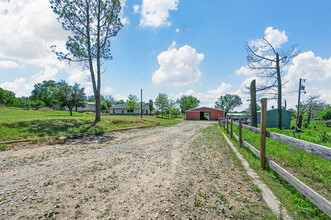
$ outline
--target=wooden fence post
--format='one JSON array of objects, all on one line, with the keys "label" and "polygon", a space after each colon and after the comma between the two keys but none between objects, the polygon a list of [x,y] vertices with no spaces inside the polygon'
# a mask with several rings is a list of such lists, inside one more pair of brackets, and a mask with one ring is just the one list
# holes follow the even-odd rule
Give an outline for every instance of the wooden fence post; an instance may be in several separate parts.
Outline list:
[{"label": "wooden fence post", "polygon": [[227,134],[229,134],[229,122],[228,118],[226,118],[227,128]]},{"label": "wooden fence post", "polygon": [[266,159],[266,134],[267,110],[267,99],[265,98],[262,99],[261,116],[260,133],[260,167],[263,168],[265,167]]},{"label": "wooden fence post", "polygon": [[242,138],[242,121],[243,120],[239,119],[239,128],[238,126],[239,130],[239,133],[238,131],[239,135],[239,147],[242,147],[242,141],[243,143]]},{"label": "wooden fence post", "polygon": [[233,118],[231,115],[231,122],[230,133],[230,137],[232,140],[233,134]]}]

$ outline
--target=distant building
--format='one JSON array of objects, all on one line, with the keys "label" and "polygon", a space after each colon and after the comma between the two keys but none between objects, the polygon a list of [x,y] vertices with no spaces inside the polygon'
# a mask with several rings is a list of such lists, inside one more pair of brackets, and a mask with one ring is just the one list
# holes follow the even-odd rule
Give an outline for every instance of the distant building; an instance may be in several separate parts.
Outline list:
[{"label": "distant building", "polygon": [[237,120],[241,119],[246,120],[250,119],[250,113],[246,113],[245,112],[241,113],[229,113],[228,112],[227,117],[231,117],[235,120]]},{"label": "distant building", "polygon": [[[126,106],[126,104],[118,104],[114,106],[110,107],[110,114],[119,115],[130,115],[134,114],[135,115],[139,115],[141,111],[140,106],[140,102],[139,105],[139,109],[132,111],[134,110],[128,110]],[[149,104],[147,103],[143,103],[142,106],[142,113],[145,115],[154,114],[154,110],[151,112],[150,113]]]},{"label": "distant building", "polygon": [[[278,109],[267,110],[267,125],[266,123],[267,128],[277,128],[278,126]],[[283,129],[290,129],[291,121],[291,112],[287,110],[282,109],[282,125]],[[260,124],[260,118],[261,112],[258,112],[257,116],[258,124]]]},{"label": "distant building", "polygon": [[[95,112],[96,110],[96,104],[93,102],[84,102],[85,106],[86,107],[78,107],[77,110],[79,112],[84,112],[88,111],[91,112]],[[66,106],[65,109],[66,111],[70,111],[69,110]],[[76,111],[76,109],[74,106],[73,111]]]},{"label": "distant building", "polygon": [[200,107],[196,108],[185,111],[185,119],[188,120],[218,120],[218,118],[223,118],[224,116],[224,111],[222,110],[206,107]]}]

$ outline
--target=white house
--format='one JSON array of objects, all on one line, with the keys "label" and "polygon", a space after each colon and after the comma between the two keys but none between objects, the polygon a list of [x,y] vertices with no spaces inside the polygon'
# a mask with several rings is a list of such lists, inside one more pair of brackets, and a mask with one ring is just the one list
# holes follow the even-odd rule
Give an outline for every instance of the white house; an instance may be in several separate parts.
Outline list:
[{"label": "white house", "polygon": [[[85,111],[94,112],[96,111],[96,104],[93,102],[84,102],[85,106],[86,107],[78,107],[77,110],[79,112],[87,112]],[[66,111],[70,111],[69,110],[66,106],[65,110],[66,108]],[[76,111],[76,109],[74,106],[73,111]]]},{"label": "white house", "polygon": [[[128,115],[132,114],[139,115],[141,113],[140,104],[139,105],[139,109],[137,110],[128,110],[126,106],[126,104],[117,104],[117,105],[110,107],[110,114],[114,114],[119,115],[123,114],[124,115]],[[154,114],[154,109],[151,113],[149,109],[149,104],[147,103],[143,103],[142,108],[143,111],[141,112],[145,115]]]}]

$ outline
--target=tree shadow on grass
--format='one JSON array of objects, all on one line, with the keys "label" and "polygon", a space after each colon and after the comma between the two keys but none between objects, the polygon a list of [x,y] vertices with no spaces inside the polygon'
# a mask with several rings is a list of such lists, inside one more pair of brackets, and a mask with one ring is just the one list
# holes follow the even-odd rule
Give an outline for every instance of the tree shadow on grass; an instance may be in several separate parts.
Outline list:
[{"label": "tree shadow on grass", "polygon": [[49,119],[47,120],[35,120],[23,121],[12,123],[2,123],[1,125],[10,129],[17,129],[18,131],[27,132],[33,135],[54,135],[70,133],[74,132],[78,132],[83,133],[89,131],[96,131],[94,130],[102,131],[103,129],[102,127],[97,125],[94,121],[80,119]]}]

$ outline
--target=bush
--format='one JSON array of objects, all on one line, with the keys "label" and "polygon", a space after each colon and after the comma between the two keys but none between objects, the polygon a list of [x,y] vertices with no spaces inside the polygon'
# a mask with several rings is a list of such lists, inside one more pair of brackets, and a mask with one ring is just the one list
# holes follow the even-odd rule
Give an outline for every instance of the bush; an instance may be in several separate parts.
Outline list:
[{"label": "bush", "polygon": [[320,115],[322,118],[322,119],[326,120],[330,120],[331,118],[331,108],[329,107],[327,108],[320,113]]},{"label": "bush", "polygon": [[326,129],[322,129],[324,130],[319,134],[319,138],[321,142],[325,143],[328,142],[329,138],[329,134],[328,134]]}]

